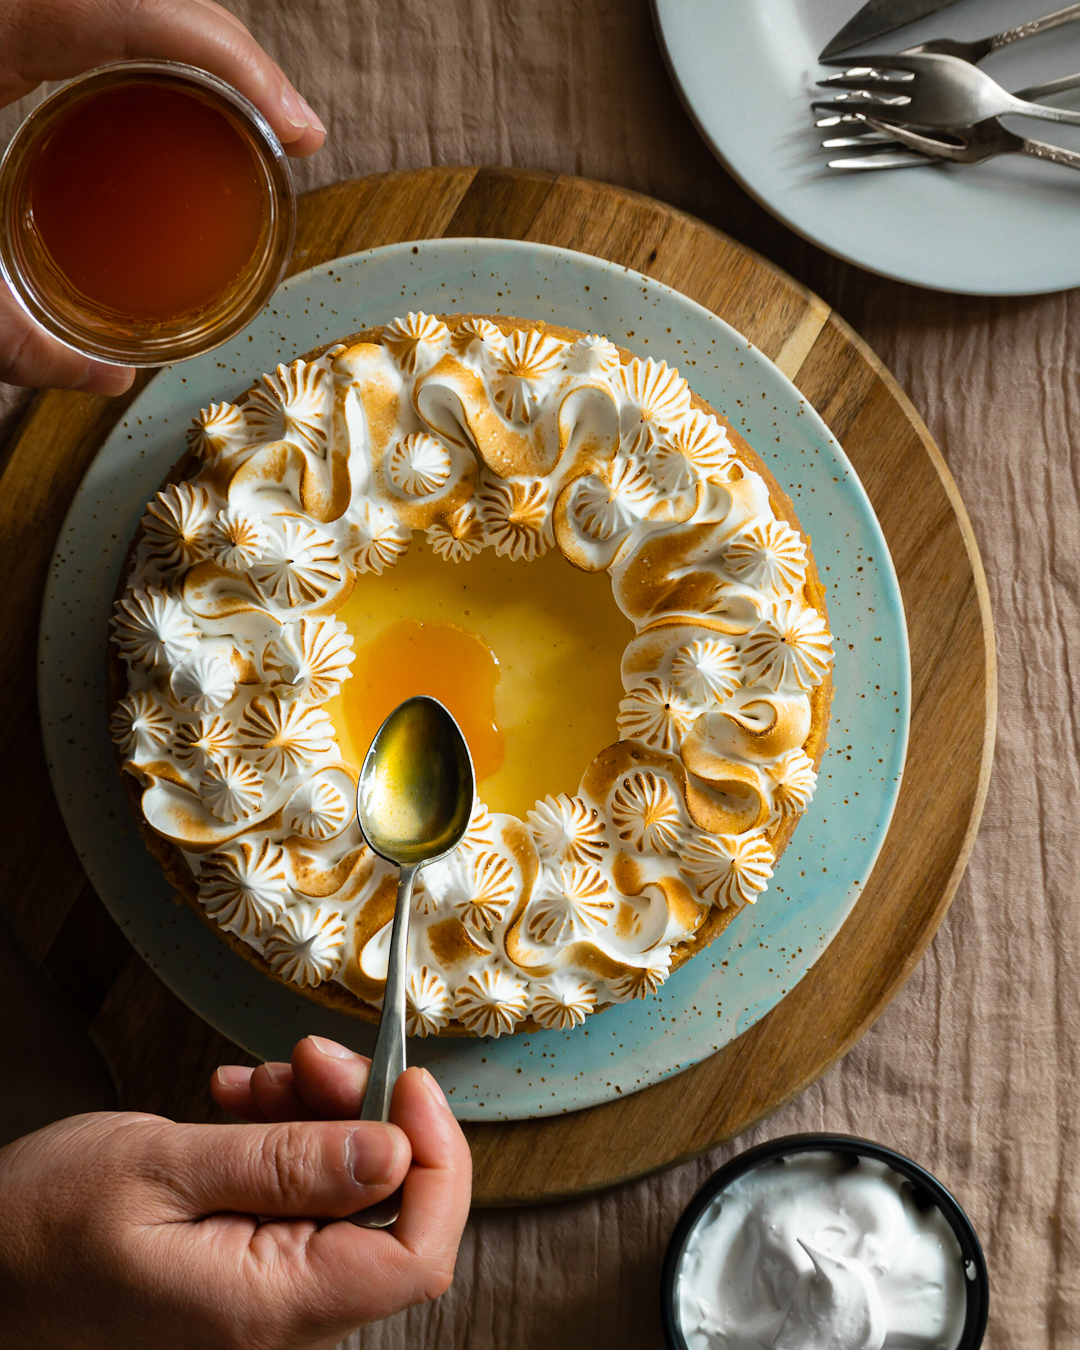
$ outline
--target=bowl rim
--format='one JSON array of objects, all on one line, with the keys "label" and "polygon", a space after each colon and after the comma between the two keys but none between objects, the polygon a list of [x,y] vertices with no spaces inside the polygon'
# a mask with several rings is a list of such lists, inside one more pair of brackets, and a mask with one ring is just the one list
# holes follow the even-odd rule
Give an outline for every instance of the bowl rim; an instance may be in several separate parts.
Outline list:
[{"label": "bowl rim", "polygon": [[[0,276],[25,314],[53,339],[95,362],[138,368],[155,368],[203,354],[238,336],[268,304],[286,273],[295,243],[297,207],[296,190],[286,152],[265,115],[247,97],[226,80],[198,66],[172,59],[136,58],[108,62],[81,73],[61,84],[27,114],[0,155],[0,200],[5,220],[0,226]],[[261,284],[238,310],[212,330],[208,340],[181,335],[139,344],[131,348],[100,341],[54,317],[27,287],[18,267],[10,264],[6,254],[6,206],[9,190],[5,182],[11,160],[23,151],[60,101],[68,100],[83,86],[107,88],[126,79],[160,75],[220,100],[246,125],[266,173],[278,223],[275,267],[267,270]]]},{"label": "bowl rim", "polygon": [[989,1309],[989,1275],[980,1241],[970,1218],[944,1184],[914,1160],[889,1147],[858,1136],[832,1133],[801,1133],[775,1138],[735,1156],[713,1173],[691,1199],[678,1220],[665,1253],[660,1280],[660,1316],[667,1350],[690,1350],[680,1325],[676,1300],[678,1275],[688,1239],[700,1216],[716,1196],[743,1175],[769,1161],[806,1152],[831,1152],[881,1161],[926,1192],[945,1217],[958,1242],[965,1271],[966,1311],[962,1334],[955,1350],[977,1350],[984,1338]]}]

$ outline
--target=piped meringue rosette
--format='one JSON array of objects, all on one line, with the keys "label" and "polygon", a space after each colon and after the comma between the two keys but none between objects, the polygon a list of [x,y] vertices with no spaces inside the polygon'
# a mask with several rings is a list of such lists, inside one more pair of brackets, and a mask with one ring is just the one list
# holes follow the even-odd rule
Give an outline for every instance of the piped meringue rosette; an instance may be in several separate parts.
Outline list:
[{"label": "piped meringue rosette", "polygon": [[813,795],[831,702],[831,643],[821,585],[790,503],[752,449],[663,362],[639,359],[603,338],[518,319],[411,314],[267,374],[238,401],[205,408],[189,431],[189,453],[145,513],[112,619],[112,736],[143,834],[183,897],[237,950],[287,986],[356,1017],[377,1018],[383,992],[397,873],[366,847],[354,815],[357,766],[343,762],[325,705],[349,676],[353,641],[336,614],[359,574],[393,568],[418,530],[449,567],[485,549],[526,561],[556,546],[578,569],[609,572],[614,600],[637,630],[623,656],[619,740],[585,766],[577,795],[546,796],[521,820],[477,804],[467,838],[452,855],[425,868],[415,894],[408,993],[409,1033],[499,1035],[528,1029],[574,1027],[609,1004],[645,997],[766,889],[776,860]]}]

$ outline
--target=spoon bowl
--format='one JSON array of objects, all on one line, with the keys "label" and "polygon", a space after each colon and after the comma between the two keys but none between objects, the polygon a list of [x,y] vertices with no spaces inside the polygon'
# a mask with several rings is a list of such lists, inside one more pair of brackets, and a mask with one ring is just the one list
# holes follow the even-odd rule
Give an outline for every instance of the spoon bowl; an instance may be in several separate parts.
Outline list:
[{"label": "spoon bowl", "polygon": [[[361,1114],[363,1120],[388,1121],[394,1085],[406,1066],[405,1031],[408,930],[415,873],[426,863],[446,855],[459,845],[471,819],[475,793],[475,777],[470,752],[458,725],[444,705],[430,696],[416,696],[400,704],[383,722],[364,759],[357,794],[357,816],[366,841],[378,855],[399,867],[399,882],[391,935],[383,1009]],[[400,1192],[349,1217],[363,1227],[388,1227],[400,1213]]]},{"label": "spoon bowl", "polygon": [[474,778],[470,752],[457,723],[441,702],[428,696],[416,696],[399,705],[383,722],[364,759],[357,796],[358,820],[367,842],[378,855],[399,866],[419,866],[453,850],[464,836],[473,808]]}]

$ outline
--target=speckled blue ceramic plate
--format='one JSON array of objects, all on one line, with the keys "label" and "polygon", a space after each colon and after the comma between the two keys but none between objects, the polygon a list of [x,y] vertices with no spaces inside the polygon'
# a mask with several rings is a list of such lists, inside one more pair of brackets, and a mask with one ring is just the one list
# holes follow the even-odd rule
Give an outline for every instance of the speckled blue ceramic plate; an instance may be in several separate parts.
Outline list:
[{"label": "speckled blue ceramic plate", "polygon": [[[981,295],[1035,294],[1080,286],[1077,222],[1080,180],[1074,171],[1023,155],[1005,155],[979,165],[932,164],[898,170],[847,173],[827,168],[828,161],[860,153],[822,150],[821,140],[836,133],[815,128],[810,101],[823,95],[816,82],[833,71],[820,65],[816,54],[861,7],[864,0],[651,0],[660,41],[678,91],[706,143],[748,192],[791,229],[843,259],[891,278],[941,290]],[[862,51],[879,55],[937,38],[980,39],[1059,8],[1046,0],[954,0],[949,7],[863,45]],[[1070,24],[993,53],[982,68],[1008,90],[1018,90],[1080,69],[1080,24]],[[1009,118],[1011,130],[1069,149],[1080,149],[1080,129]],[[1044,100],[1072,110],[1080,106],[1076,91]],[[862,64],[855,52],[850,52],[850,66]]]},{"label": "speckled blue ceramic plate", "polygon": [[909,662],[901,597],[883,536],[867,497],[840,447],[788,379],[740,335],[702,307],[655,281],[593,257],[540,245],[490,240],[438,240],[387,247],[334,262],[289,280],[257,322],[228,347],[157,374],[104,444],[79,490],[60,537],[45,597],[40,641],[40,694],[46,751],[67,827],[93,884],[131,942],[170,987],[206,1020],[259,1057],[286,1060],[295,1041],[310,1032],[329,1036],[370,1053],[374,1029],[294,995],[239,959],[186,906],[177,904],[129,815],[108,744],[104,683],[107,619],[126,549],[144,508],[183,447],[183,431],[202,405],[238,394],[263,371],[323,343],[411,310],[507,313],[593,331],[678,366],[700,395],[727,414],[761,453],[793,499],[826,585],[836,651],[834,711],[818,792],[763,898],[647,1000],[613,1007],[572,1032],[410,1042],[410,1058],[436,1073],[461,1119],[494,1120],[568,1112],[638,1090],[704,1059],[759,1020],[805,974],[847,917],[874,865],[897,797],[908,730]]}]

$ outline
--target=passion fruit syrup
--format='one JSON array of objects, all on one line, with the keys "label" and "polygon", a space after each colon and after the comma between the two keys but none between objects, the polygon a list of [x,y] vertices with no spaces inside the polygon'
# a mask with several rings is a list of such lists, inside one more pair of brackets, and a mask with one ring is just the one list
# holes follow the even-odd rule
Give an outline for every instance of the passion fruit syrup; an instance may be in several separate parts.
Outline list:
[{"label": "passion fruit syrup", "polygon": [[209,307],[236,285],[258,250],[268,211],[267,193],[254,150],[237,124],[205,99],[172,83],[148,78],[118,84],[93,93],[73,104],[52,128],[28,174],[28,207],[34,229],[52,266],[84,303],[106,312],[135,319],[164,321]]},{"label": "passion fruit syrup", "polygon": [[407,553],[390,571],[360,576],[347,602],[335,613],[353,635],[356,652],[352,676],[328,705],[344,755],[358,765],[382,720],[402,699],[424,693],[443,701],[458,722],[472,753],[480,796],[490,809],[523,816],[544,794],[575,793],[583,770],[600,750],[619,739],[617,716],[622,693],[620,658],[635,629],[614,603],[608,573],[585,573],[573,567],[555,547],[532,562],[514,562],[489,548],[467,562],[455,563],[438,558],[421,538],[415,536]]}]

